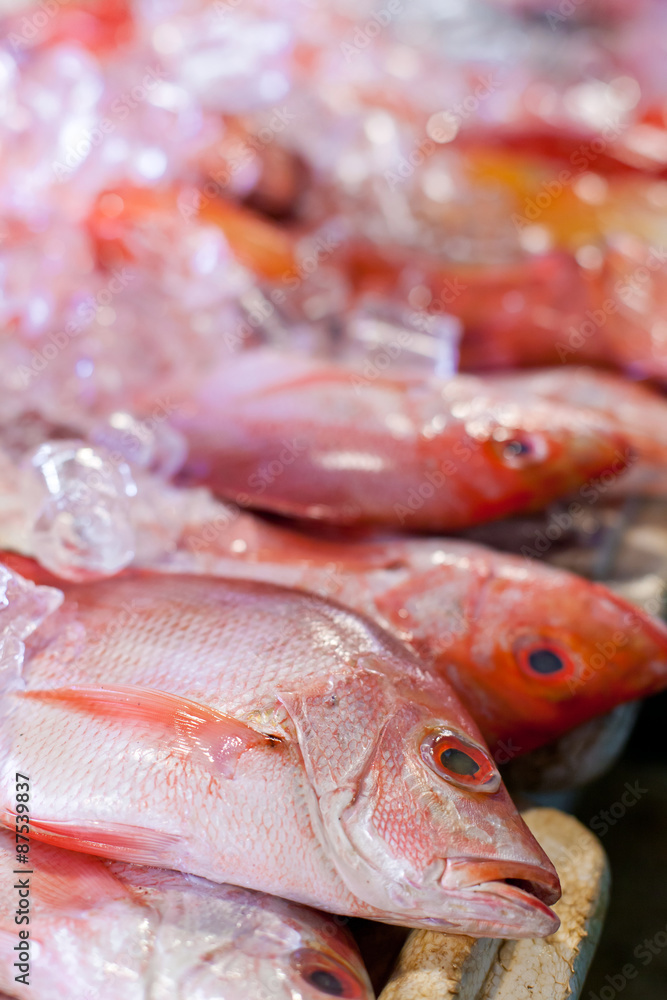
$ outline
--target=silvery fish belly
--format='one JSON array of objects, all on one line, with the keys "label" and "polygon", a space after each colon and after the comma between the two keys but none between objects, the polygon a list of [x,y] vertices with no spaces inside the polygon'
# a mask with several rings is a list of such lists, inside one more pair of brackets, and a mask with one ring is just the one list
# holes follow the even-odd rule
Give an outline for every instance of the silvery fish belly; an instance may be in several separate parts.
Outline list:
[{"label": "silvery fish belly", "polygon": [[0,916],[0,989],[16,998],[31,996],[36,1000],[191,1000],[324,1000],[333,996],[350,1000],[373,1000],[374,994],[357,949],[348,933],[331,917],[281,899],[232,886],[213,884],[195,876],[100,859],[35,842],[31,844],[29,866],[17,873],[14,834],[0,831],[0,872],[10,900],[17,903],[22,890],[29,922],[16,925],[8,904]]},{"label": "silvery fish belly", "polygon": [[330,911],[483,936],[529,937],[551,933],[559,922],[548,906],[560,895],[557,874],[515,810],[476,727],[447,683],[425,672],[409,650],[367,619],[312,595],[252,581],[136,574],[94,584],[69,586],[64,602],[27,641],[20,677],[7,684],[2,702],[2,819],[12,827],[17,820],[15,773],[29,776],[31,836],[61,846],[126,861],[156,865],[273,893]]}]

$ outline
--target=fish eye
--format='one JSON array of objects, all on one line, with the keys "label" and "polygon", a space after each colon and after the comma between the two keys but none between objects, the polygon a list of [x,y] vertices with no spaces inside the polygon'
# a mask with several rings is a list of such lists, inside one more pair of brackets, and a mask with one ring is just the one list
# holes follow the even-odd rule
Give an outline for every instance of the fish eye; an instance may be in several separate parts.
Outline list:
[{"label": "fish eye", "polygon": [[302,948],[291,955],[291,963],[304,983],[310,987],[313,996],[336,997],[342,1000],[363,1000],[367,995],[366,986],[350,969],[323,953],[311,948]]},{"label": "fish eye", "polygon": [[511,468],[520,468],[528,466],[540,461],[545,457],[547,450],[545,442],[539,435],[499,427],[493,434],[493,444],[497,454],[503,464]]},{"label": "fish eye", "polygon": [[446,729],[429,735],[421,744],[421,756],[430,769],[447,782],[472,791],[488,793],[496,791],[500,784],[500,777],[491,759],[482,748],[458,734]]},{"label": "fish eye", "polygon": [[503,454],[508,458],[513,458],[532,453],[532,447],[528,441],[516,439],[513,439],[505,443],[503,450]]},{"label": "fish eye", "polygon": [[559,681],[572,675],[574,671],[574,663],[567,650],[560,644],[547,639],[538,639],[528,643],[522,642],[516,651],[517,659],[520,667],[528,676],[548,680],[552,679]]}]

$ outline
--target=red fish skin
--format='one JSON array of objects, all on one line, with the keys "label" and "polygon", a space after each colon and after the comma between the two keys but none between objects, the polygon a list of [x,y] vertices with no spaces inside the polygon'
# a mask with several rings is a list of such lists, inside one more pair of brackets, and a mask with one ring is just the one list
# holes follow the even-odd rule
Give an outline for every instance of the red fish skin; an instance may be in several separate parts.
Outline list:
[{"label": "red fish skin", "polygon": [[108,0],[103,4],[82,0],[82,2],[57,9],[57,16],[48,15],[38,31],[33,27],[35,37],[26,42],[24,34],[26,17],[23,11],[5,16],[2,34],[7,37],[14,35],[21,39],[24,47],[47,47],[76,42],[102,59],[132,38],[134,30],[131,7],[127,0]]},{"label": "red fish skin", "polygon": [[[492,148],[551,162],[555,177],[560,170],[571,168],[586,159],[581,153],[594,153],[594,172],[610,179],[638,176],[643,178],[648,174],[662,178],[667,171],[664,154],[664,138],[665,126],[662,108],[647,108],[637,121],[628,124],[619,134],[617,138],[607,142],[604,150],[592,149],[591,144],[599,136],[592,130],[567,130],[532,121],[525,127],[487,128],[477,126],[474,130],[464,130],[458,135],[456,145],[460,148],[488,151]],[[651,129],[653,143],[634,144],[633,140]]]},{"label": "red fish skin", "polygon": [[410,530],[450,531],[541,506],[613,466],[620,471],[626,462],[624,438],[590,413],[535,400],[528,406],[496,390],[480,394],[478,380],[367,379],[352,370],[258,350],[235,357],[191,394],[173,388],[173,422],[186,436],[190,449],[184,477],[206,483],[226,499],[280,513],[341,524],[386,525]]},{"label": "red fish skin", "polygon": [[[423,539],[394,538],[347,543],[310,536],[242,512],[226,524],[192,526],[184,531],[175,565],[181,570],[258,579],[298,587],[332,598],[376,620],[415,651],[423,663],[449,681],[473,715],[493,753],[500,762],[553,741],[580,724],[621,704],[656,693],[667,686],[667,626],[605,588],[557,567],[451,538]],[[529,643],[555,648],[570,661],[562,677],[544,677],[522,670],[520,652]]]},{"label": "red fish skin", "polygon": [[[441,779],[421,758],[420,741],[443,726],[465,735],[486,756],[477,728],[449,686],[425,672],[409,651],[371,622],[314,596],[255,582],[138,573],[86,586],[67,586],[65,602],[26,643],[25,692],[7,691],[1,701],[3,786],[0,805],[4,824],[12,823],[14,772],[31,775],[31,835],[62,847],[199,874],[214,881],[230,881],[338,912],[486,936],[548,934],[558,923],[545,903],[556,900],[559,885],[552,867],[522,823],[502,785],[483,793],[461,789]],[[240,749],[233,773],[217,767],[209,730],[204,743],[153,712],[141,719],[141,700],[150,702],[152,690],[160,703],[178,698],[201,705],[206,721],[216,712],[264,736]],[[99,705],[118,687],[124,692],[112,712]],[[130,715],[121,717],[128,686],[137,692]],[[534,889],[525,893],[499,879],[526,879]]]},{"label": "red fish skin", "polygon": [[634,454],[628,469],[615,486],[614,492],[623,494],[640,493],[646,495],[663,496],[667,494],[667,397],[650,385],[635,382],[614,373],[598,371],[584,366],[564,366],[525,372],[494,376],[493,380],[502,390],[520,393],[522,398],[533,396],[571,405],[590,408],[626,435]]},{"label": "red fish skin", "polygon": [[[580,724],[627,701],[653,694],[667,686],[667,627],[606,589],[565,570],[461,540],[392,538],[352,542],[322,538],[268,522],[252,514],[223,509],[219,521],[190,526],[183,531],[174,560],[155,569],[264,581],[302,589],[337,601],[375,620],[415,651],[424,665],[449,681],[469,709],[499,763],[554,740]],[[562,677],[544,677],[526,670],[520,651],[528,644],[556,649],[569,660]],[[2,558],[12,568],[36,582],[69,589],[65,584],[30,561],[7,553]]]},{"label": "red fish skin", "polygon": [[[561,250],[552,250],[539,255],[526,254],[518,260],[501,264],[463,264],[439,260],[415,250],[406,261],[405,249],[385,248],[363,241],[346,248],[346,262],[358,295],[375,294],[390,298],[398,292],[401,297],[407,293],[402,276],[408,268],[417,267],[424,283],[432,295],[434,312],[443,311],[457,317],[464,327],[459,348],[459,369],[464,372],[484,372],[561,363],[558,344],[567,340],[562,331],[581,326],[588,310],[598,305],[599,290],[571,255]],[[577,358],[583,363],[610,364],[603,336],[591,336],[578,343]],[[516,307],[507,309],[508,295],[514,298]]]}]

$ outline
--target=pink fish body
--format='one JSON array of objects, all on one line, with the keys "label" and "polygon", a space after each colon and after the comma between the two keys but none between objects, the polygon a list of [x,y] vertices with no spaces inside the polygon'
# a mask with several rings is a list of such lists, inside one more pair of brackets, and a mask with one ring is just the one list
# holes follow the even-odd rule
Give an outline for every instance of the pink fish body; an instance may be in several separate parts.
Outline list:
[{"label": "pink fish body", "polygon": [[386,524],[412,529],[451,530],[541,506],[615,464],[624,468],[624,437],[589,413],[534,399],[528,406],[509,394],[481,387],[480,380],[463,376],[449,380],[382,378],[368,379],[351,369],[255,349],[230,360],[195,391],[166,393],[173,409],[172,421],[186,436],[190,450],[185,476],[208,484],[220,494],[239,503],[291,515],[348,524]]},{"label": "pink fish body", "polygon": [[6,823],[14,824],[14,775],[17,770],[31,777],[31,836],[90,853],[190,872],[220,882],[229,881],[337,912],[478,935],[531,936],[550,933],[558,922],[546,904],[558,898],[558,876],[517,815],[472,721],[446,683],[424,672],[408,650],[367,620],[313,596],[260,583],[196,577],[139,575],[68,588],[65,603],[27,643],[23,691],[10,690],[2,700],[2,814]]},{"label": "pink fish body", "polygon": [[[325,1000],[333,996],[358,1000],[373,1000],[373,991],[353,941],[332,918],[278,898],[169,871],[111,862],[32,841],[29,866],[17,866],[14,835],[0,831],[0,869],[7,895],[18,907],[20,887],[28,887],[29,921],[16,924],[9,906],[5,906],[0,917],[0,989],[17,998],[33,996],[41,1000],[147,1000],[160,996],[174,1000]],[[14,965],[25,957],[28,974]]]}]

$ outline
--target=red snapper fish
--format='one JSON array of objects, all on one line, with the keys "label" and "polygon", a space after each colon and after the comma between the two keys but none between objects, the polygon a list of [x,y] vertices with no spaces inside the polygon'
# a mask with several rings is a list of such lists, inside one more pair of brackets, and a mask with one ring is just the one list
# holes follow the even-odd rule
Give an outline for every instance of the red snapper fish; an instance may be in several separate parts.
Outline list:
[{"label": "red snapper fish", "polygon": [[[608,589],[563,569],[461,540],[398,537],[363,541],[347,541],[303,533],[221,504],[217,518],[184,526],[174,555],[143,566],[151,570],[257,580],[301,589],[335,600],[369,617],[412,648],[424,665],[448,681],[470,710],[498,764],[553,741],[583,723],[626,702],[651,695],[667,686],[667,627]],[[3,553],[5,563],[26,578],[65,589],[71,587],[25,557]]]},{"label": "red snapper fish", "polygon": [[472,720],[445,681],[427,673],[407,648],[370,621],[316,596],[253,581],[137,574],[68,589],[64,603],[26,643],[21,684],[7,685],[1,704],[2,818],[12,828],[16,819],[15,773],[29,776],[31,837],[92,854],[174,869],[275,894],[330,911],[481,936],[528,937],[550,934],[559,922],[548,907],[560,894],[556,872],[517,814]]},{"label": "red snapper fish", "polygon": [[528,405],[465,376],[449,379],[367,378],[352,369],[262,349],[249,351],[230,359],[191,393],[167,392],[172,402],[172,421],[188,440],[189,456],[184,472],[186,479],[206,483],[224,498],[289,515],[338,523],[402,526],[406,529],[454,530],[514,513],[539,508],[615,465],[622,469],[625,449],[623,437],[590,412],[532,399]]},{"label": "red snapper fish", "polygon": [[245,513],[233,518],[185,532],[175,564],[180,570],[258,579],[312,591],[330,597],[370,617],[413,648],[422,661],[450,683],[471,712],[498,762],[551,742],[582,723],[621,704],[656,693],[667,686],[667,627],[605,587],[559,568],[464,541],[449,539],[391,539],[363,542],[344,542],[306,536]]},{"label": "red snapper fish", "polygon": [[0,917],[0,989],[15,997],[35,996],[43,1000],[149,1000],[157,996],[206,1000],[321,1000],[336,997],[352,1000],[373,1000],[374,994],[360,956],[349,934],[329,917],[284,900],[232,886],[213,884],[195,876],[103,860],[32,841],[29,866],[17,866],[14,834],[0,831],[0,867],[7,890],[20,906],[17,884],[30,892],[29,920],[16,923],[8,905]]},{"label": "red snapper fish", "polygon": [[[667,627],[603,586],[556,567],[461,540],[396,538],[354,542],[310,536],[222,506],[217,520],[185,527],[173,559],[148,568],[260,580],[306,590],[333,599],[372,618],[417,652],[422,663],[448,681],[467,706],[499,763],[552,741],[590,719],[627,702],[653,694],[667,686]],[[7,555],[3,558],[21,574],[68,589],[29,561]]]}]

